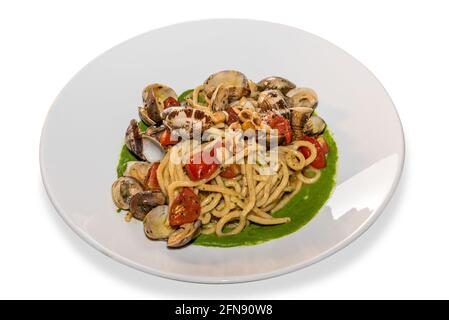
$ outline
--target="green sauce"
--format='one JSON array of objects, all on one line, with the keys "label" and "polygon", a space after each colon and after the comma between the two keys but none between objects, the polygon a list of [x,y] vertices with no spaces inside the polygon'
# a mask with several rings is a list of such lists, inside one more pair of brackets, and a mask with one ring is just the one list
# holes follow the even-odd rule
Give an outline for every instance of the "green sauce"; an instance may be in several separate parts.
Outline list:
[{"label": "green sauce", "polygon": [[[194,90],[192,89],[190,89],[185,91],[178,96],[178,101],[181,102],[185,101],[186,98],[193,93]],[[203,104],[204,104],[207,102],[202,94],[199,94],[198,97],[198,103]]]},{"label": "green sauce", "polygon": [[178,100],[179,102],[183,102],[186,98],[188,95],[192,94],[194,90],[192,89],[190,89],[185,91],[180,95],[178,96]]},{"label": "green sauce", "polygon": [[135,155],[125,146],[127,145],[123,145],[119,156],[119,160],[116,168],[117,176],[119,177],[123,176],[123,174],[126,169],[127,163],[130,161],[139,161]]},{"label": "green sauce", "polygon": [[[299,193],[292,198],[282,209],[272,214],[275,217],[291,217],[290,223],[272,226],[264,226],[251,223],[240,233],[236,235],[224,237],[218,237],[215,235],[201,235],[193,241],[193,245],[224,247],[245,246],[257,244],[285,236],[298,230],[310,221],[318,212],[328,199],[334,187],[338,156],[338,152],[336,144],[330,132],[326,129],[324,136],[329,147],[329,152],[327,156],[327,166],[321,170],[321,177],[317,182],[311,185],[303,185]],[[125,145],[123,145],[120,154],[117,170],[118,177],[122,176],[126,168],[126,163],[130,161],[134,161],[138,160],[128,149]],[[139,123],[140,127],[144,130],[146,125]],[[184,95],[183,93],[179,99]]]}]

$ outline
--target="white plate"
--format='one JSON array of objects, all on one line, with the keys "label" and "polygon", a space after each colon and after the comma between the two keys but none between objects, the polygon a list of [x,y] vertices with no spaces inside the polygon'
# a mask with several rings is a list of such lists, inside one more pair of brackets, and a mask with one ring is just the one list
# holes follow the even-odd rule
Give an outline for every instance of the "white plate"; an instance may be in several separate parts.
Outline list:
[{"label": "white plate", "polygon": [[[275,276],[305,267],[341,249],[362,234],[377,218],[392,195],[400,177],[404,158],[404,142],[401,124],[393,104],[385,90],[372,73],[350,55],[323,39],[295,28],[277,24],[246,20],[211,20],[179,24],[152,31],[118,45],[91,62],[72,79],[59,95],[50,110],[41,136],[40,159],[43,180],[50,199],[62,217],[78,235],[100,251],[116,260],[143,271],[168,278],[197,282],[218,283],[251,281]],[[125,223],[121,215],[116,214],[110,195],[110,187],[115,178],[115,168],[124,133],[130,119],[137,117],[136,108],[141,102],[141,90],[147,83],[158,82],[168,84],[179,93],[205,80],[209,74],[222,69],[239,69],[251,79],[257,80],[269,75],[280,75],[298,84],[315,88],[320,98],[319,111],[334,132],[339,149],[339,164],[336,189],[329,200],[313,220],[300,230],[288,236],[255,246],[227,248],[192,246],[179,250],[167,250],[164,242],[147,241],[139,222]]]}]

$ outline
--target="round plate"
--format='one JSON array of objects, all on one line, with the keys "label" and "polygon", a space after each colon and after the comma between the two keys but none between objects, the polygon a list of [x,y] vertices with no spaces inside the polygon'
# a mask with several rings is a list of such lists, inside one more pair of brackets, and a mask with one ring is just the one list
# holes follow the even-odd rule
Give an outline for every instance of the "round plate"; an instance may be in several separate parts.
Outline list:
[{"label": "round plate", "polygon": [[[323,39],[295,28],[277,24],[246,20],[209,20],[179,24],[152,31],[120,44],[98,57],[79,72],[60,93],[50,110],[41,136],[40,161],[43,180],[50,199],[61,216],[78,235],[100,251],[116,260],[143,271],[168,278],[196,282],[219,283],[248,281],[272,277],[304,267],[334,253],[361,235],[377,218],[392,195],[400,177],[404,158],[404,143],[401,123],[391,100],[383,87],[370,71],[347,53]],[[167,250],[165,242],[147,241],[139,222],[125,223],[122,215],[117,214],[110,195],[110,187],[116,176],[115,167],[126,127],[131,119],[137,117],[137,107],[141,102],[141,90],[147,83],[158,82],[169,85],[179,93],[204,81],[210,74],[223,69],[239,69],[251,79],[257,80],[270,75],[278,75],[291,80],[297,84],[314,88],[320,97],[319,111],[332,130],[339,149],[339,163],[336,187],[332,196],[311,222],[293,234],[255,246],[224,248],[190,246],[177,250]]]}]

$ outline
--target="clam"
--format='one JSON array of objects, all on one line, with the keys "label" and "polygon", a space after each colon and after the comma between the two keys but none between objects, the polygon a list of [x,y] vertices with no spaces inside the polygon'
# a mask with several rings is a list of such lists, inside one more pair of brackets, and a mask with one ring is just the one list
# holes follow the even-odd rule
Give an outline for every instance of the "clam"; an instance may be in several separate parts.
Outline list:
[{"label": "clam", "polygon": [[160,137],[165,130],[168,129],[163,125],[159,125],[161,126],[152,126],[148,127],[143,135],[152,137],[158,141],[160,140]]},{"label": "clam", "polygon": [[293,140],[300,140],[304,133],[304,127],[313,111],[313,109],[311,108],[305,108],[298,107],[290,109],[291,115],[290,121],[293,135]]},{"label": "clam", "polygon": [[325,131],[326,127],[326,122],[320,117],[316,115],[312,115],[307,121],[304,126],[304,133],[308,135],[314,136],[319,135]]},{"label": "clam", "polygon": [[152,240],[158,240],[167,239],[174,230],[170,226],[168,223],[169,206],[165,205],[161,205],[152,209],[148,212],[143,221],[145,235]]},{"label": "clam", "polygon": [[250,91],[250,92],[249,96],[252,98],[258,99],[257,98],[259,94],[257,84],[252,81],[253,80],[248,80],[248,87]]},{"label": "clam", "polygon": [[137,180],[144,186],[145,186],[146,178],[148,174],[148,172],[151,168],[152,164],[148,162],[144,161],[130,161],[126,164],[126,168],[122,176],[131,177]]},{"label": "clam", "polygon": [[232,70],[225,70],[212,74],[204,83],[204,91],[210,99],[218,86],[222,86],[227,90],[228,96],[229,101],[237,100],[244,96],[250,94],[250,90],[248,84],[248,80],[244,74],[238,71]]},{"label": "clam", "polygon": [[157,206],[165,204],[165,196],[159,192],[143,191],[135,194],[130,198],[129,205],[129,209],[134,218],[139,220],[143,220],[147,213],[153,208]]},{"label": "clam", "polygon": [[129,150],[135,154],[138,157],[149,162],[155,162],[161,160],[165,152],[165,151],[161,144],[156,139],[151,136],[141,133],[136,120],[132,119],[127,129],[125,137],[125,143]]},{"label": "clam", "polygon": [[181,247],[185,245],[199,235],[201,231],[201,225],[202,225],[200,220],[197,220],[194,222],[181,225],[178,229],[169,235],[167,242],[167,246],[172,248],[176,248]]},{"label": "clam", "polygon": [[145,124],[149,126],[153,126],[156,125],[156,122],[151,119],[147,111],[147,109],[145,106],[141,106],[139,107],[138,108],[138,113],[140,118]]},{"label": "clam", "polygon": [[156,162],[162,160],[163,156],[165,155],[165,151],[163,147],[158,140],[151,136],[145,134],[143,135],[142,136],[142,152],[143,158],[147,161],[151,163]]},{"label": "clam", "polygon": [[[149,125],[156,124],[160,124],[162,120],[160,114],[164,109],[164,102],[167,98],[172,97],[177,99],[177,95],[175,91],[169,87],[163,84],[155,83],[156,84],[151,84],[145,87],[142,93],[142,96],[144,104],[144,112],[140,112],[139,108],[139,114],[142,118],[142,120]],[[151,122],[155,123],[147,123],[146,121]]]},{"label": "clam", "polygon": [[302,87],[304,88],[296,88],[291,90],[287,93],[287,97],[291,98],[290,99],[290,102],[292,107],[307,107],[315,109],[318,103],[318,97],[316,93],[313,89]]},{"label": "clam", "polygon": [[207,130],[212,124],[212,120],[210,115],[201,110],[188,107],[185,108],[181,107],[171,107],[166,109],[165,109],[162,115],[164,119],[164,124],[172,130],[172,132],[182,136],[186,135],[190,136],[195,128],[201,129],[201,131]]},{"label": "clam", "polygon": [[268,90],[260,93],[258,100],[258,104],[259,112],[263,114],[269,113],[269,112],[273,111],[289,119],[289,112],[290,114],[289,106],[283,94],[278,90]]},{"label": "clam", "polygon": [[115,204],[119,209],[128,210],[131,197],[140,192],[143,191],[143,188],[139,181],[131,177],[120,177],[113,183],[112,188],[112,198]]},{"label": "clam", "polygon": [[125,144],[131,152],[132,152],[139,157],[141,157],[142,153],[142,135],[139,128],[137,121],[134,119],[132,119],[126,131],[125,138]]},{"label": "clam", "polygon": [[271,76],[264,79],[263,79],[257,83],[257,87],[259,91],[272,90],[278,90],[285,94],[296,87],[296,85],[288,80],[284,78],[275,76]]},{"label": "clam", "polygon": [[216,89],[213,94],[211,98],[211,108],[213,112],[221,111],[225,110],[228,105],[229,101],[229,91],[225,87],[220,84]]}]

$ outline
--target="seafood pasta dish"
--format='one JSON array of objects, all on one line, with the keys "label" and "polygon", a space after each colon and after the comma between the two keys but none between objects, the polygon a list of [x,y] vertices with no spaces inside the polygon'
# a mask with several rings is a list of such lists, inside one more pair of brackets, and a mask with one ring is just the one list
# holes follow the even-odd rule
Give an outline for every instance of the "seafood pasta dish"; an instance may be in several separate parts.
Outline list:
[{"label": "seafood pasta dish", "polygon": [[118,178],[112,184],[112,199],[119,212],[123,210],[126,221],[142,221],[144,233],[150,240],[164,240],[171,249],[189,244],[224,247],[255,244],[280,237],[296,231],[312,219],[329,197],[335,182],[336,163],[338,158],[336,144],[324,120],[317,113],[318,97],[314,89],[296,84],[282,77],[272,75],[257,82],[250,80],[240,71],[226,70],[212,74],[202,83],[179,95],[169,86],[157,83],[147,85],[142,92],[143,104],[136,109],[139,120],[131,119],[126,130],[117,168]]}]

